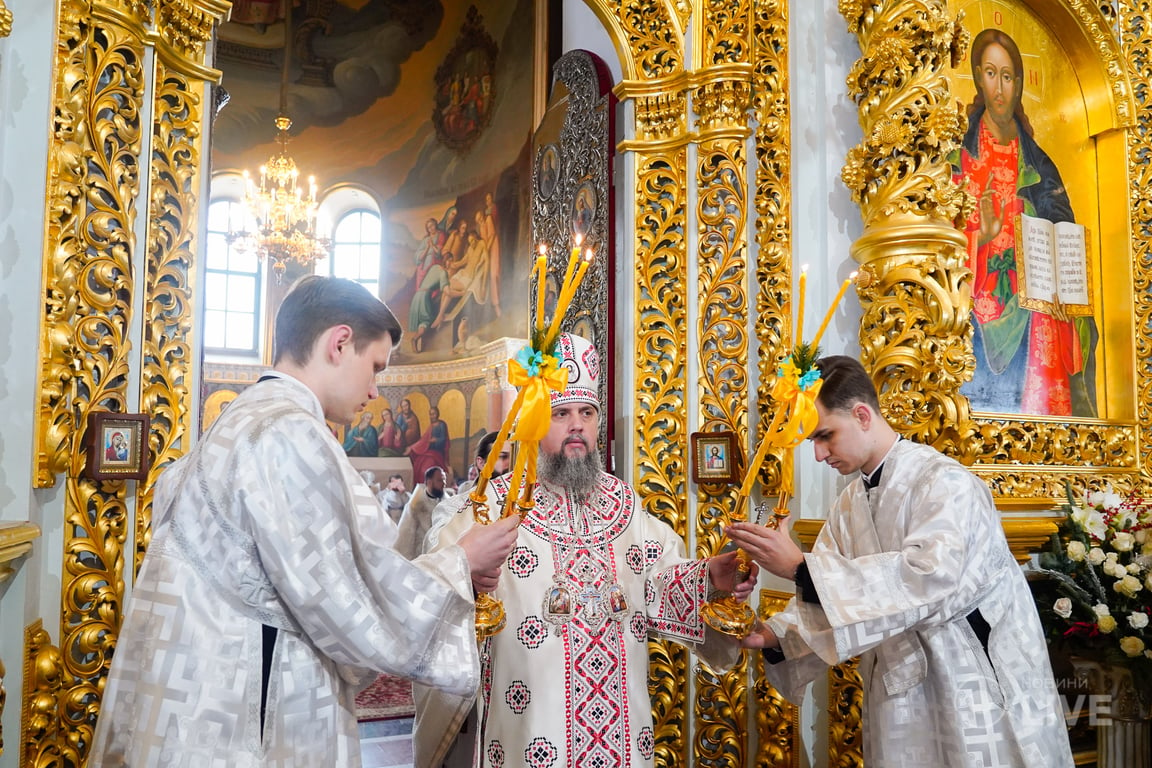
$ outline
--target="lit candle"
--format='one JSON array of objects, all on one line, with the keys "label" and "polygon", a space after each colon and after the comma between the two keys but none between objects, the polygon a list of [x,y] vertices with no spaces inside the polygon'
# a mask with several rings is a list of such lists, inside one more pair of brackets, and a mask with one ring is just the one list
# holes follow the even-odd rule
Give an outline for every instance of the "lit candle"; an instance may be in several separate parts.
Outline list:
[{"label": "lit candle", "polygon": [[799,280],[799,291],[798,304],[796,318],[796,332],[793,344],[798,344],[803,342],[803,327],[805,307],[807,265],[804,265],[801,269]]},{"label": "lit candle", "polygon": [[841,301],[849,286],[854,280],[858,272],[853,272],[844,282],[841,287],[822,322],[811,345],[811,349],[816,349],[821,338],[832,318],[840,301]]},{"label": "lit candle", "polygon": [[542,331],[544,328],[544,323],[546,292],[547,246],[544,244],[539,245],[539,253],[536,263],[536,271],[538,283],[537,287],[536,320],[535,326],[537,331]]},{"label": "lit candle", "polygon": [[574,275],[570,275],[563,287],[558,298],[551,325],[546,336],[546,346],[558,336],[561,322],[585,274],[593,259],[593,250],[589,248]]}]

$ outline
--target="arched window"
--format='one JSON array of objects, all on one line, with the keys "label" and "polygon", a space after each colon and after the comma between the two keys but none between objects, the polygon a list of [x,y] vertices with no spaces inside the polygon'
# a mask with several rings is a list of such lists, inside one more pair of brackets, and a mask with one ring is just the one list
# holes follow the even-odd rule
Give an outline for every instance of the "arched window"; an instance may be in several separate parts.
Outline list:
[{"label": "arched window", "polygon": [[340,217],[333,230],[331,258],[318,260],[315,267],[316,273],[337,276],[361,282],[373,295],[380,296],[381,228],[381,219],[375,212],[361,209],[349,211]]},{"label": "arched window", "polygon": [[259,309],[261,305],[261,264],[255,253],[238,249],[234,233],[252,229],[245,220],[248,212],[240,202],[229,199],[219,199],[210,203],[208,212],[204,304],[204,350],[212,353],[258,355],[259,331]]}]

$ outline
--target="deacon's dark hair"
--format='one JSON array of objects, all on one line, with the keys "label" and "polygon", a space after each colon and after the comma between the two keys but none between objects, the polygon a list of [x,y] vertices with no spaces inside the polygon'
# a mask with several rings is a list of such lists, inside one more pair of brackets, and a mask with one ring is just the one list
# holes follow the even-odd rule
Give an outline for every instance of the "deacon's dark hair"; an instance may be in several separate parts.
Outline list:
[{"label": "deacon's dark hair", "polygon": [[481,439],[477,447],[476,457],[482,460],[487,460],[493,446],[497,437],[497,432],[493,431],[485,434]]},{"label": "deacon's dark hair", "polygon": [[863,403],[871,407],[875,413],[880,414],[880,408],[875,387],[863,365],[855,358],[837,355],[820,358],[815,362],[815,366],[820,369],[823,382],[817,400],[827,411],[849,411],[856,403]]},{"label": "deacon's dark hair", "polygon": [[346,325],[351,328],[353,347],[358,353],[387,334],[395,345],[399,343],[402,331],[396,317],[386,305],[359,283],[348,279],[314,275],[300,278],[287,294],[276,316],[273,365],[287,358],[299,365],[308,364],[315,341],[324,331],[337,325]]},{"label": "deacon's dark hair", "polygon": [[445,480],[447,477],[445,470],[438,466],[434,466],[427,469],[424,474],[425,485],[439,472],[445,475]]}]

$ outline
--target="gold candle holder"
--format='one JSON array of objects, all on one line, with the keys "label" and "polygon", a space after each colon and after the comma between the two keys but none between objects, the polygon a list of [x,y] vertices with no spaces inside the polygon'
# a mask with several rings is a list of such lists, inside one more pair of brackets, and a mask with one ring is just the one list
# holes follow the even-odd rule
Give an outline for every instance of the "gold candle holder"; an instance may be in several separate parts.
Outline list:
[{"label": "gold candle holder", "polygon": [[[773,446],[782,450],[780,493],[771,518],[764,525],[777,530],[790,514],[787,505],[792,489],[792,450],[815,430],[818,420],[815,402],[822,384],[815,362],[819,353],[818,343],[830,323],[838,305],[857,276],[855,271],[842,284],[823,320],[812,343],[808,345],[801,340],[807,274],[805,266],[799,277],[799,310],[797,319],[796,344],[792,353],[781,366],[772,391],[775,413],[748,468],[737,498],[736,508],[741,509],[745,506],[768,449]],[[700,608],[701,616],[708,625],[720,632],[742,638],[748,635],[755,623],[755,614],[749,606],[728,595],[720,599],[707,602]],[[746,578],[751,569],[747,552],[737,548],[737,572]]]},{"label": "gold candle holder", "polygon": [[[539,440],[547,434],[548,420],[545,410],[550,410],[550,391],[562,391],[567,382],[567,371],[558,367],[557,360],[549,355],[559,335],[561,322],[593,258],[591,249],[585,250],[584,259],[580,258],[580,237],[572,249],[551,323],[546,326],[544,322],[545,298],[544,284],[547,266],[547,247],[540,246],[534,269],[538,280],[536,318],[531,344],[509,362],[509,379],[521,388],[499,432],[468,501],[477,523],[489,524],[493,521],[487,498],[487,487],[492,475],[495,460],[508,440],[514,423],[517,427],[510,438],[519,442],[519,451],[512,472],[501,515],[528,514],[535,506],[534,493]],[[506,626],[506,614],[502,602],[486,592],[476,596],[476,637],[481,641],[498,633]]]}]

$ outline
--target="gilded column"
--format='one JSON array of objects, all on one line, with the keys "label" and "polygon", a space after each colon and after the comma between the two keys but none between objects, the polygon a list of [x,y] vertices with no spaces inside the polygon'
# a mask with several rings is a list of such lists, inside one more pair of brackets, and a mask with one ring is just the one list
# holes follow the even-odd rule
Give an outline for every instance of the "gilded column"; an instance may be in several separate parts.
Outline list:
[{"label": "gilded column", "polygon": [[[692,94],[697,144],[695,185],[698,191],[695,215],[698,236],[696,304],[699,308],[697,355],[701,431],[730,430],[742,436],[747,434],[748,379],[747,368],[749,302],[747,292],[748,165],[745,148],[748,135],[748,112],[751,102],[751,0],[707,0],[697,3],[693,28]],[[743,662],[727,675],[719,676],[700,666],[696,674],[694,763],[700,765],[741,765],[745,764],[747,671]],[[718,554],[724,543],[723,526],[745,514],[734,506],[739,492],[733,486],[719,486],[697,491],[696,553],[700,558]]]},{"label": "gilded column", "polygon": [[147,86],[144,62],[149,10],[145,2],[88,3],[83,0],[63,0],[60,5],[55,68],[54,116],[48,154],[47,237],[43,277],[45,315],[42,319],[40,388],[41,400],[37,424],[37,485],[54,485],[56,474],[64,472],[64,526],[59,667],[52,676],[54,712],[41,711],[44,733],[31,747],[30,766],[50,765],[61,759],[81,763],[92,738],[101,691],[119,625],[124,592],[123,571],[127,520],[124,482],[97,482],[84,477],[87,415],[96,411],[127,412],[129,340],[134,292],[135,225],[142,137],[141,115]]},{"label": "gilded column", "polygon": [[[687,182],[686,81],[683,77],[655,84],[650,93],[635,96],[637,136],[657,140],[635,145],[636,228],[633,249],[635,256],[635,413],[636,451],[633,471],[636,487],[647,511],[668,522],[683,537],[688,530],[686,464],[688,433],[685,408],[686,393],[687,317],[684,292],[688,282],[685,235]],[[663,641],[652,641],[649,688],[653,698],[657,763],[668,766],[688,765],[688,653],[683,647]]]},{"label": "gilded column", "polygon": [[[82,764],[90,747],[104,682],[122,617],[126,537],[129,525],[123,481],[93,481],[86,476],[86,430],[89,413],[127,411],[132,380],[140,376],[141,407],[158,411],[160,423],[148,442],[162,461],[169,458],[170,435],[188,427],[189,392],[182,390],[184,365],[190,360],[186,336],[191,316],[186,279],[200,163],[198,98],[186,75],[202,80],[213,71],[202,68],[204,48],[213,24],[228,10],[224,1],[63,0],[59,5],[52,130],[49,144],[43,284],[45,313],[41,324],[36,485],[51,486],[64,473],[64,542],[59,650],[43,628],[28,637],[26,655],[37,660],[24,679],[33,688],[24,701],[22,747],[27,765]],[[138,253],[134,235],[141,188],[144,105],[154,98],[153,154],[148,163],[148,181],[155,191],[148,204],[148,245]],[[144,374],[130,370],[129,357],[137,291],[144,290]],[[149,45],[158,45],[156,84],[144,62]],[[151,480],[137,491],[140,508],[148,508]],[[139,528],[142,548],[147,542],[147,520]],[[190,51],[200,59],[194,64],[187,60]]]},{"label": "gilded column", "polygon": [[194,362],[192,269],[200,211],[198,200],[206,157],[203,126],[210,117],[205,111],[205,83],[219,81],[221,73],[206,66],[207,49],[215,26],[229,9],[224,0],[202,0],[198,5],[182,0],[161,0],[157,7],[157,61],[153,95],[152,147],[146,259],[141,288],[144,292],[139,407],[150,415],[150,445],[153,455],[147,480],[137,484],[134,570],[138,570],[151,536],[152,492],[158,473],[186,450],[197,393],[189,390],[190,367]]},{"label": "gilded column", "polygon": [[[632,476],[646,510],[669,523],[682,536],[688,535],[686,471],[688,432],[686,414],[687,297],[686,208],[687,182],[687,83],[684,58],[685,43],[683,33],[691,12],[685,3],[657,2],[641,4],[621,4],[590,0],[589,4],[610,31],[621,55],[625,80],[615,89],[620,99],[632,99],[636,119],[632,136],[618,147],[620,152],[634,152],[635,225],[633,242],[635,313],[634,424],[636,443]],[[655,753],[657,765],[688,766],[689,653],[683,648],[666,641],[650,641],[649,689],[653,704]]]},{"label": "gilded column", "polygon": [[[754,185],[756,260],[751,266],[756,286],[755,330],[758,347],[758,403],[767,404],[777,365],[786,357],[795,340],[790,337],[793,325],[792,280],[791,148],[789,87],[788,0],[753,0],[752,23],[753,36],[752,107],[756,122],[754,137],[755,159]],[[798,768],[801,749],[798,708],[786,701],[764,678],[762,656],[756,653],[754,695],[758,750],[753,765]],[[763,487],[768,494],[779,486],[781,466],[779,453],[769,455],[761,469]],[[782,609],[792,595],[762,590],[758,614],[764,619]],[[760,415],[760,432],[767,427],[771,414],[762,407]]]},{"label": "gilded column", "polygon": [[[762,654],[756,652],[755,657],[756,681],[753,692],[757,706],[755,715],[759,746],[753,765],[757,768],[799,768],[801,751],[799,736],[799,708],[789,702],[767,682],[764,676],[764,663]],[[794,594],[761,589],[758,614],[761,619],[766,619],[784,609]]]},{"label": "gilded column", "polygon": [[968,316],[970,301],[965,239],[953,224],[965,204],[964,194],[952,183],[947,154],[958,145],[965,122],[952,98],[946,69],[959,63],[967,45],[967,35],[957,20],[948,18],[943,0],[887,0],[878,3],[842,0],[839,7],[863,53],[848,75],[848,91],[857,104],[864,138],[849,154],[841,176],[861,210],[865,231],[853,247],[853,256],[862,266],[858,288],[864,312],[860,336],[863,361],[877,385],[886,415],[903,434],[970,461],[966,454],[975,428],[966,397],[959,394],[959,386],[970,378],[975,365]]}]

